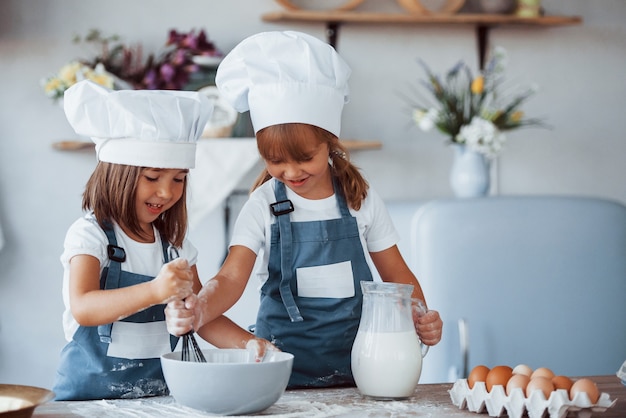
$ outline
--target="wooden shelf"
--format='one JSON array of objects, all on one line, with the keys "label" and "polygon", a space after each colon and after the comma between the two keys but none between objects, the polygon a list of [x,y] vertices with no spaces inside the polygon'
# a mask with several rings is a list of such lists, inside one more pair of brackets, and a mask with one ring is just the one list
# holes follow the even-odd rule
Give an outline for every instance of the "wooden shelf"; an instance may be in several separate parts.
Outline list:
[{"label": "wooden shelf", "polygon": [[354,140],[345,140],[340,140],[341,144],[345,146],[347,150],[351,151],[364,150],[376,150],[382,148],[382,143],[379,141]]},{"label": "wooden shelf", "polygon": [[270,22],[317,22],[379,24],[458,24],[487,25],[491,26],[500,25],[556,26],[575,25],[582,23],[582,18],[578,16],[543,16],[532,18],[524,18],[513,15],[481,14],[455,14],[451,15],[435,14],[422,15],[405,13],[392,13],[325,11],[295,10],[297,11],[280,11],[267,13],[262,16],[263,21]]},{"label": "wooden shelf", "polygon": [[490,14],[434,14],[388,13],[343,11],[283,10],[262,15],[263,21],[276,23],[289,22],[318,22],[326,24],[326,32],[329,44],[336,48],[340,25],[345,23],[364,24],[401,24],[424,25],[473,25],[476,29],[476,33],[479,67],[483,68],[485,63],[488,45],[490,27],[510,25],[544,27],[577,25],[582,23],[582,18],[578,16],[543,16],[527,18],[514,15]]},{"label": "wooden shelf", "polygon": [[[52,148],[62,151],[94,150],[95,145],[92,141],[69,140],[52,143]],[[374,150],[382,148],[382,143],[378,141],[354,140],[342,140],[339,141],[350,151],[365,150]],[[222,137],[217,139],[223,139]],[[233,140],[237,140],[235,137]]]},{"label": "wooden shelf", "polygon": [[95,150],[95,145],[92,141],[69,140],[64,140],[52,143],[52,147],[57,150],[62,151],[70,151],[91,150]]}]

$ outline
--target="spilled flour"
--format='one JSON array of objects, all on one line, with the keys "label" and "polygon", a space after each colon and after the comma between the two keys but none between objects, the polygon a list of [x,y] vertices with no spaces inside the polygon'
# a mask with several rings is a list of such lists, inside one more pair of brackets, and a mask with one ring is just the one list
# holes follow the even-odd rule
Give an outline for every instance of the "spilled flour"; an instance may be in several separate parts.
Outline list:
[{"label": "spilled flour", "polygon": [[[180,405],[171,397],[160,397],[155,398],[128,400],[103,400],[92,402],[76,402],[68,405],[73,413],[84,417],[115,418],[129,417],[136,418],[175,418],[208,417],[213,415]],[[278,403],[253,416],[271,416],[279,418],[298,418],[302,417],[315,418],[335,417],[350,412],[348,408],[337,405],[327,405],[319,402],[303,401],[296,400]]]},{"label": "spilled flour", "polygon": [[[336,417],[349,418],[410,417],[437,418],[442,416],[458,414],[459,409],[451,403],[446,393],[440,394],[440,399],[436,400],[431,397],[417,395],[408,400],[388,401],[378,401],[365,398],[354,388],[344,388],[342,389],[308,390],[286,391],[280,399],[269,408],[254,415],[243,415],[239,417],[250,417],[257,416],[283,418],[325,418]],[[67,407],[75,415],[87,418],[97,417],[102,418],[180,418],[209,417],[213,415],[178,404],[172,396],[150,398],[90,401],[86,402],[66,402]]]}]

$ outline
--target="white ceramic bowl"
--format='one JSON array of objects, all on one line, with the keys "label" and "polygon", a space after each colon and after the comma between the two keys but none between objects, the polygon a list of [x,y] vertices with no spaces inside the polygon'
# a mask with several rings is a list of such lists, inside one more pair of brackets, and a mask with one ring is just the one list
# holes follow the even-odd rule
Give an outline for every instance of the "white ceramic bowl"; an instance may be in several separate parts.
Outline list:
[{"label": "white ceramic bowl", "polygon": [[293,354],[281,352],[268,352],[263,362],[256,363],[251,352],[243,349],[202,349],[207,363],[187,362],[181,361],[181,352],[168,353],[161,356],[161,363],[165,379],[172,395],[179,404],[210,413],[222,415],[248,414],[262,411],[276,402],[284,392],[288,383],[293,363]]}]

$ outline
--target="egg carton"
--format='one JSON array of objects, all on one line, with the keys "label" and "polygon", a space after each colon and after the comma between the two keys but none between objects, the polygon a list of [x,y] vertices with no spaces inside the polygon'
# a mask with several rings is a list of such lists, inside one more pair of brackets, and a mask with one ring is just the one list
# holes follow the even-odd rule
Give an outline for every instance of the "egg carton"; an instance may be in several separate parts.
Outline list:
[{"label": "egg carton", "polygon": [[579,418],[588,418],[594,413],[604,412],[615,404],[617,400],[610,400],[608,393],[602,393],[595,405],[591,403],[587,394],[583,392],[577,393],[573,400],[569,399],[568,391],[561,389],[554,390],[547,400],[541,391],[535,390],[528,399],[520,388],[514,388],[508,397],[502,385],[493,386],[491,392],[487,392],[485,382],[476,382],[471,390],[468,385],[467,379],[459,379],[454,384],[451,390],[449,391],[453,404],[461,409],[467,408],[471,412],[482,413],[486,410],[491,417],[500,417],[507,414],[509,418],[521,418],[526,411],[529,418],[544,418],[547,410],[550,418],[563,418],[570,414]]}]

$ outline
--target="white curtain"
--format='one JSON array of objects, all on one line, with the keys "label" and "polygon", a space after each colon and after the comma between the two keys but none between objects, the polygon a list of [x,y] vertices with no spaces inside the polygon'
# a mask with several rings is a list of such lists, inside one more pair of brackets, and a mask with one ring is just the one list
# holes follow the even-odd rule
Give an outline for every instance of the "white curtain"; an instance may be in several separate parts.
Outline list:
[{"label": "white curtain", "polygon": [[190,228],[194,228],[207,215],[225,200],[260,159],[257,148],[255,138],[220,138],[218,139],[202,139],[198,141],[196,156],[196,168],[191,169],[188,194],[188,212]]}]

